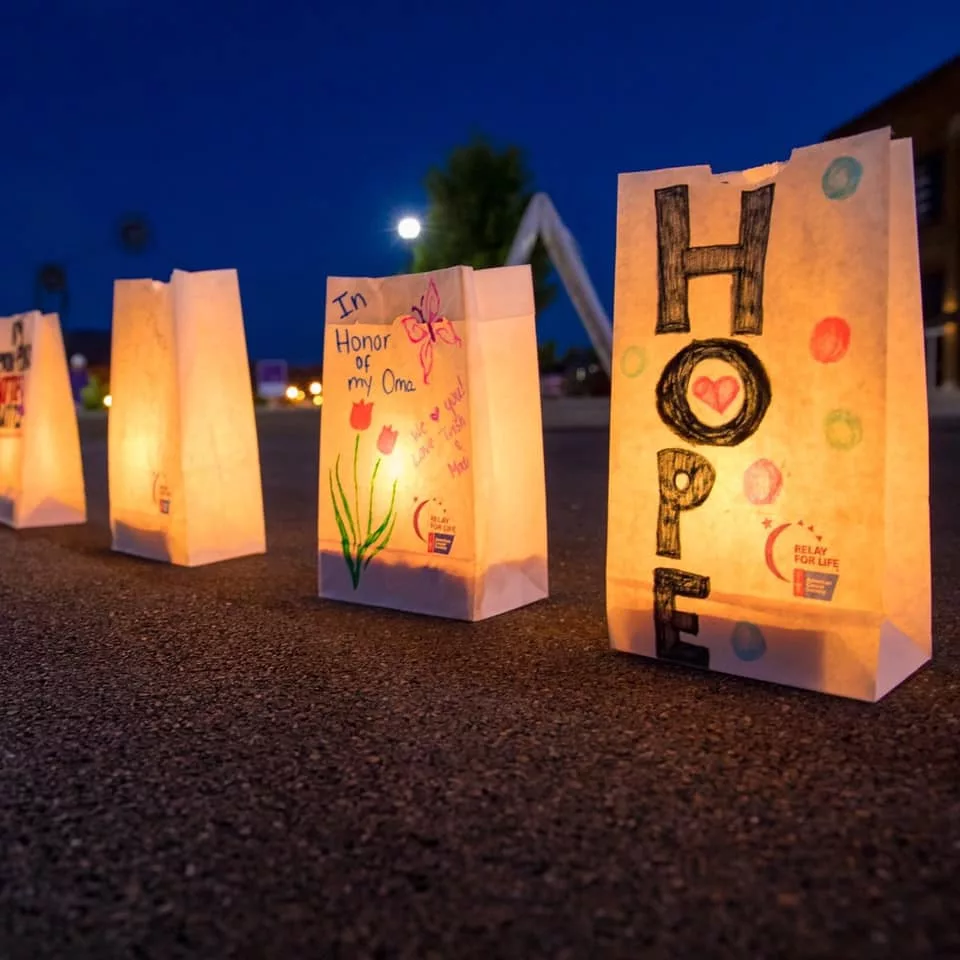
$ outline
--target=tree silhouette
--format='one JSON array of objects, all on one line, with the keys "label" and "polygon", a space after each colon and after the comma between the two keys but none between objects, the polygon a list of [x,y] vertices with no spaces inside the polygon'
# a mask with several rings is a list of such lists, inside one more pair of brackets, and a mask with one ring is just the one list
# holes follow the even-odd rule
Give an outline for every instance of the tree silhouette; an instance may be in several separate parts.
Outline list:
[{"label": "tree silhouette", "polygon": [[56,311],[59,315],[61,324],[64,325],[69,305],[69,292],[66,268],[62,263],[48,262],[43,264],[38,268],[35,278],[35,301],[37,309],[44,310],[49,297],[56,301]]},{"label": "tree silhouette", "polygon": [[118,225],[117,238],[121,247],[128,252],[135,253],[143,252],[149,245],[151,240],[151,230],[145,217],[141,214],[129,213],[121,218]]},{"label": "tree silhouette", "polygon": [[559,366],[559,359],[557,349],[557,344],[555,340],[550,340],[541,344],[538,348],[538,354],[539,368],[542,374],[552,372]]},{"label": "tree silhouette", "polygon": [[[40,265],[35,274],[34,283],[34,299],[36,308],[43,310],[53,301],[53,309],[59,314],[61,325],[65,329],[70,302],[68,267],[66,261],[49,261]],[[141,254],[151,245],[152,233],[148,221],[142,214],[128,213],[117,220],[113,239],[124,250],[132,254]],[[91,246],[70,256],[70,271],[74,272],[78,265],[97,257],[99,246]]]},{"label": "tree silhouette", "polygon": [[[514,145],[499,153],[484,139],[477,138],[468,144],[457,148],[450,155],[446,169],[432,168],[424,179],[429,205],[420,241],[413,247],[411,272],[424,272],[460,265],[482,268],[503,266],[526,208],[534,193],[522,152]],[[552,268],[546,251],[538,240],[530,259],[537,312],[542,311],[554,298],[557,289],[548,280]]]}]

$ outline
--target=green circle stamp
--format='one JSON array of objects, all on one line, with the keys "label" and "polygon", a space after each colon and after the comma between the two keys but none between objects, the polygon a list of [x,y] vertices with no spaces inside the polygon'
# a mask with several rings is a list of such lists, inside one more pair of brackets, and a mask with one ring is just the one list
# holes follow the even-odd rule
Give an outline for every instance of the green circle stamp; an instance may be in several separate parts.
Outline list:
[{"label": "green circle stamp", "polygon": [[828,444],[836,450],[849,450],[857,446],[863,440],[863,430],[860,418],[848,410],[836,409],[829,412],[824,421],[824,431]]},{"label": "green circle stamp", "polygon": [[625,377],[632,379],[638,377],[645,369],[647,360],[645,351],[641,346],[634,345],[627,348],[622,355],[620,365],[621,371]]},{"label": "green circle stamp", "polygon": [[847,156],[842,156],[834,159],[829,165],[823,175],[821,186],[826,197],[831,200],[843,200],[853,195],[858,188],[863,172],[863,168],[860,162],[853,157]]}]

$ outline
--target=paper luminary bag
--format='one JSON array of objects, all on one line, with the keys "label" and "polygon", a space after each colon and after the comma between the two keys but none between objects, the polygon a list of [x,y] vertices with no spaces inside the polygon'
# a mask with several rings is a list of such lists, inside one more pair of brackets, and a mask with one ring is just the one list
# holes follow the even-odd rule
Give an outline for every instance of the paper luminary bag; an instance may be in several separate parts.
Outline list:
[{"label": "paper luminary bag", "polygon": [[169,284],[148,280],[123,280],[115,282],[108,443],[110,518],[114,550],[188,567],[265,552],[265,530],[257,434],[237,272],[233,269],[193,273],[174,271]]},{"label": "paper luminary bag", "polygon": [[321,423],[319,505],[319,594],[324,597],[464,620],[480,620],[548,596],[544,459],[532,279],[529,265],[481,270],[451,268],[430,274],[374,279],[328,279],[324,358],[324,402]]},{"label": "paper luminary bag", "polygon": [[86,522],[86,499],[78,424],[58,315],[33,312],[0,319],[0,522],[15,528],[81,524]]},{"label": "paper luminary bag", "polygon": [[931,658],[931,616],[927,409],[911,145],[884,130],[795,150],[787,163],[716,176],[705,166],[620,176],[617,244],[607,580],[609,630],[614,648],[670,661],[874,702]]}]

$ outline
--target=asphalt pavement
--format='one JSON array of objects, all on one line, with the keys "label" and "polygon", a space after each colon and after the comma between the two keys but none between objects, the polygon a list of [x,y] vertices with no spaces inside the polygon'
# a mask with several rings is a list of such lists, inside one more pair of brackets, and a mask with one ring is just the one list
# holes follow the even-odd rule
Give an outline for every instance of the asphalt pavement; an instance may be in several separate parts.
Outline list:
[{"label": "asphalt pavement", "polygon": [[269,554],[192,570],[148,563],[110,552],[106,497],[105,422],[82,421],[91,511],[88,526],[0,535],[0,958],[485,958],[946,958],[960,956],[960,510],[960,421],[933,423],[935,646],[934,661],[875,706],[612,654],[606,643],[603,594],[607,435],[602,429],[546,433],[552,597],[548,601],[475,625],[322,602],[314,597],[318,418],[309,413],[262,415],[260,425]]}]

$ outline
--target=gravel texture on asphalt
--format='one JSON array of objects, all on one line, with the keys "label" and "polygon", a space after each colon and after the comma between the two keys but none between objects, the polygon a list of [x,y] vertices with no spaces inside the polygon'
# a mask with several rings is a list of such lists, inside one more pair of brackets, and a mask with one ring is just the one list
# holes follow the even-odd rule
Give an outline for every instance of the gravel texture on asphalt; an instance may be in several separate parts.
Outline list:
[{"label": "gravel texture on asphalt", "polygon": [[88,526],[17,533],[2,529],[0,730],[0,958],[69,957],[593,958],[952,957],[960,953],[960,645],[958,638],[960,424],[933,427],[935,654],[933,662],[875,706],[612,654],[607,647],[603,602],[607,433],[559,432],[546,434],[552,599],[473,626],[320,601],[314,597],[318,417],[280,414],[260,418],[269,554],[191,571],[111,554],[107,520],[104,422],[82,422],[91,510]]}]

